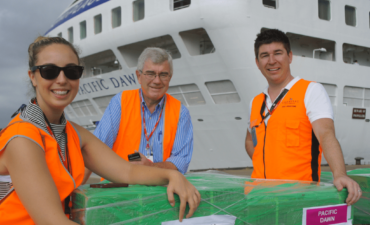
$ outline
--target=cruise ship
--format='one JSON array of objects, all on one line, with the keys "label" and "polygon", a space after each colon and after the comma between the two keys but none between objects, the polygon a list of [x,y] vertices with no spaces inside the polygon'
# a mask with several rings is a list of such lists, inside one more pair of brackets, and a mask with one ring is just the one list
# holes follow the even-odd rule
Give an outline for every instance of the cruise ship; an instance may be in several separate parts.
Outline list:
[{"label": "cruise ship", "polygon": [[366,112],[370,107],[370,1],[365,0],[184,0],[76,0],[64,11],[45,34],[51,36],[61,36],[80,48],[82,63],[85,68],[77,97],[66,109],[66,114],[69,119],[93,131],[101,118],[112,97],[123,90],[140,88],[135,73],[138,56],[147,47],[161,47],[170,52],[174,59],[174,72],[168,93],[178,99],[189,109],[194,129],[194,151],[189,171],[217,168],[236,168],[251,167],[252,163],[245,150],[244,146],[249,114],[249,104],[252,98],[259,93],[267,86],[267,82],[256,66],[253,46],[256,36],[261,30],[276,28],[285,32],[290,39],[293,55],[293,61],[291,65],[292,75],[321,83],[325,88],[330,98],[334,110],[336,135],[342,147],[346,164],[355,164],[355,157],[363,157],[362,164],[370,164],[370,112]]}]

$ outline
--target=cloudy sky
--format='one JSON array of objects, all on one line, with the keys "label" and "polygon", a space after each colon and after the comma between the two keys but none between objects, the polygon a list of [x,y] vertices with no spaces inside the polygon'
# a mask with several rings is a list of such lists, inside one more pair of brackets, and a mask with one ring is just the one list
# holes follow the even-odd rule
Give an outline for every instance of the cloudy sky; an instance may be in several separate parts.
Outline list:
[{"label": "cloudy sky", "polygon": [[12,0],[10,1],[0,1],[0,75],[1,79],[0,84],[0,128],[5,127],[10,120],[10,116],[17,110],[22,103],[27,103],[29,98],[31,97],[28,93],[29,88],[27,70],[28,61],[27,50],[30,43],[39,35],[43,35],[56,20],[59,15],[74,1],[72,0],[34,0],[30,1],[22,0]]}]

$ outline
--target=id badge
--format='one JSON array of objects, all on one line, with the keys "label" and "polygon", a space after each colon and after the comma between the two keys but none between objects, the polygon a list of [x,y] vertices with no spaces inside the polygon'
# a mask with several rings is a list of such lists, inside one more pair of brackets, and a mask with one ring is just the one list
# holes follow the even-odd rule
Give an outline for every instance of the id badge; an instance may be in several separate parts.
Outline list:
[{"label": "id badge", "polygon": [[148,160],[151,160],[149,161],[153,162],[153,155],[149,155],[151,156],[146,156]]},{"label": "id badge", "polygon": [[254,147],[256,147],[257,143],[257,140],[256,131],[255,127],[252,127],[251,130],[252,139]]},{"label": "id badge", "polygon": [[148,147],[150,148],[146,148],[146,154],[147,152],[146,157],[146,158],[152,162],[153,162],[153,151],[152,147]]}]

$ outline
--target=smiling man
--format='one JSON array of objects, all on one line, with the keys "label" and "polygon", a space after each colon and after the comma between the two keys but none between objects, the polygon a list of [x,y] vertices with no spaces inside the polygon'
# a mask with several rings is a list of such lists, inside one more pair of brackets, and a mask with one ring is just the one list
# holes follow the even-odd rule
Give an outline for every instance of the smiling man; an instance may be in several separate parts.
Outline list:
[{"label": "smiling man", "polygon": [[[177,170],[184,174],[187,170],[190,162],[193,150],[193,129],[189,112],[187,108],[178,100],[166,93],[173,73],[172,56],[164,50],[159,48],[146,48],[139,57],[136,73],[138,81],[141,85],[140,89],[124,91],[113,97],[108,106],[99,124],[94,132],[96,136],[111,148],[124,159],[128,160],[128,155],[137,152],[140,154],[140,161],[133,161],[132,163]],[[86,171],[85,180],[87,179],[90,173]]]},{"label": "smiling man", "polygon": [[320,181],[321,153],[323,153],[333,173],[335,186],[341,191],[345,186],[349,192],[346,204],[354,204],[361,196],[361,190],[358,184],[346,175],[343,156],[340,146],[335,136],[333,117],[333,112],[329,98],[324,88],[321,84],[292,76],[290,69],[293,57],[288,37],[281,31],[274,29],[264,31],[257,35],[255,46],[256,65],[268,82],[267,88],[250,102],[250,121],[245,142],[246,151],[252,160],[254,169],[251,178],[268,179],[279,179],[313,181]]}]

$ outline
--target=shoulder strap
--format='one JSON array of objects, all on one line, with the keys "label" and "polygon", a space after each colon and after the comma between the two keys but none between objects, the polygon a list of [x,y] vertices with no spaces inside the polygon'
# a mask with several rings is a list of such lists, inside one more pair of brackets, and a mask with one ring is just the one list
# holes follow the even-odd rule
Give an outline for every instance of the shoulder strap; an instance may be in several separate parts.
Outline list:
[{"label": "shoulder strap", "polygon": [[[5,131],[8,128],[13,125],[17,123],[28,123],[32,125],[34,125],[33,123],[26,121],[18,121],[14,122],[10,124],[6,127],[1,130],[0,133],[0,138],[1,136]],[[41,133],[39,128],[36,129],[39,131],[40,137],[41,137],[44,149],[45,149],[45,139],[44,135],[41,134],[43,133]]]}]

